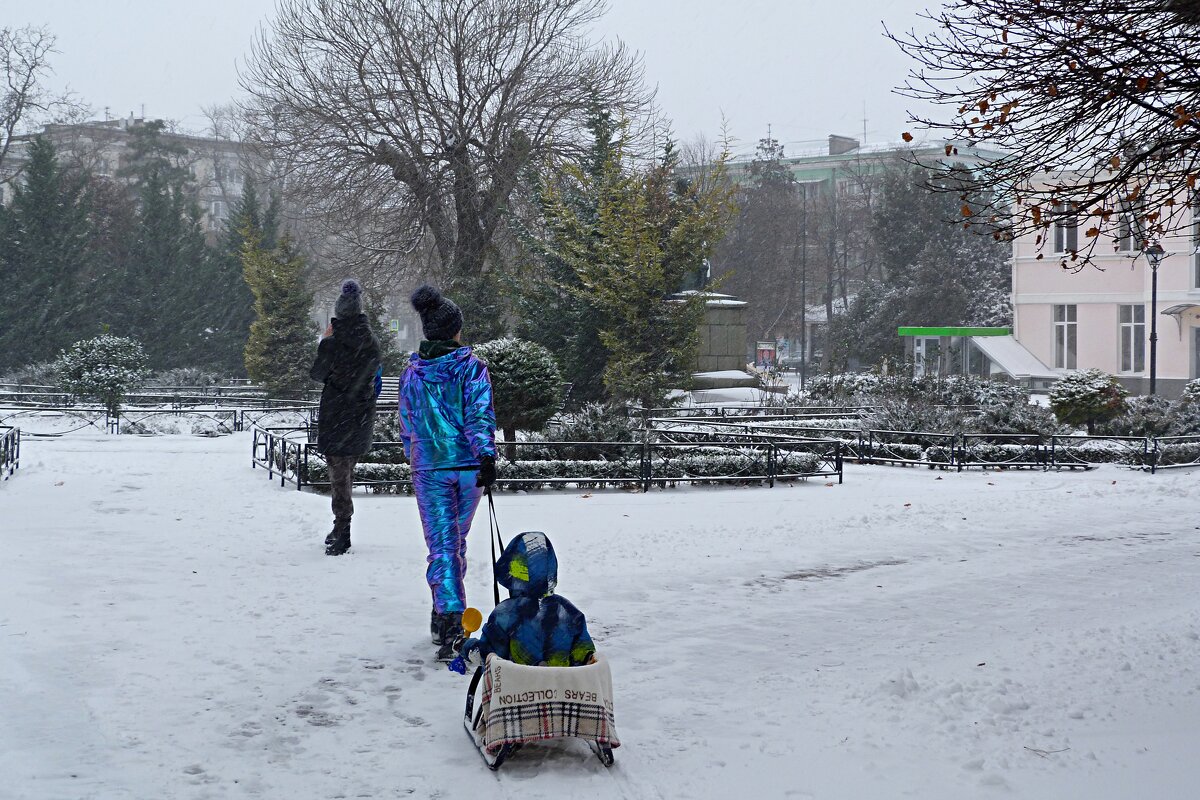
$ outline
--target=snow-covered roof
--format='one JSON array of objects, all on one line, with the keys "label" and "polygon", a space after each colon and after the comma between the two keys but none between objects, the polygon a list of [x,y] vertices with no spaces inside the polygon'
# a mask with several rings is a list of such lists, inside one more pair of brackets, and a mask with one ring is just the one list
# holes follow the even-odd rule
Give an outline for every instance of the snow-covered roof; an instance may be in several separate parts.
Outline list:
[{"label": "snow-covered roof", "polygon": [[994,363],[1001,367],[1014,378],[1058,378],[1059,374],[1045,365],[1011,335],[1005,336],[969,337],[971,341]]}]

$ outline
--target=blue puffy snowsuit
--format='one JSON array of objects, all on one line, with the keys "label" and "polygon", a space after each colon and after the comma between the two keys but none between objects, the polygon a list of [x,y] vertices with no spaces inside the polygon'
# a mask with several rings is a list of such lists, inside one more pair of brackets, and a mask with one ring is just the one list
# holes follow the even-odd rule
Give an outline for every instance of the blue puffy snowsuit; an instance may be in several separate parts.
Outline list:
[{"label": "blue puffy snowsuit", "polygon": [[414,488],[429,553],[427,573],[435,611],[440,614],[465,610],[464,586],[466,539],[482,490],[475,485],[481,456],[495,457],[495,417],[490,379],[485,365],[465,346],[427,360],[414,352],[400,382],[398,410],[402,444],[412,469]]},{"label": "blue puffy snowsuit", "polygon": [[569,601],[553,594],[557,579],[557,559],[549,539],[541,532],[524,532],[508,543],[495,568],[498,582],[509,590],[510,598],[497,606],[483,626],[480,639],[471,638],[462,646],[465,656],[478,647],[482,659],[492,653],[518,664],[537,666],[575,666],[588,663],[595,652],[594,644],[588,632],[584,615]]}]

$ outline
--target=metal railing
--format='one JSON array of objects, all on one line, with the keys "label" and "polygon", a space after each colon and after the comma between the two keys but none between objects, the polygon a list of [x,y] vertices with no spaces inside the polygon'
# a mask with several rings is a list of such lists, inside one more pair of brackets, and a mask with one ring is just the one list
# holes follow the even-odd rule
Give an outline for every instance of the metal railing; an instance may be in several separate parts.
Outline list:
[{"label": "metal railing", "polygon": [[[746,437],[741,440],[677,442],[558,442],[530,441],[498,443],[498,485],[503,488],[573,485],[584,487],[612,486],[637,488],[644,492],[653,486],[686,483],[768,483],[836,476],[841,483],[843,462],[841,446],[838,441],[792,437]],[[327,468],[305,428],[253,428],[252,467],[266,469],[270,479],[278,475],[281,485],[294,484],[296,488],[329,486]],[[402,445],[397,442],[376,442],[371,453],[359,462],[354,479],[354,486],[401,489],[411,488],[411,475],[398,450]]]},{"label": "metal railing", "polygon": [[1200,466],[1200,436],[1192,435],[1188,436],[1174,436],[1154,437],[1153,442],[1153,450],[1151,456],[1151,473],[1164,469]]},{"label": "metal railing", "polygon": [[[99,432],[120,433],[124,427],[131,427],[134,433],[152,419],[177,417],[193,420],[206,420],[212,423],[204,435],[222,435],[247,430],[256,425],[263,427],[285,425],[299,420],[306,424],[316,423],[317,405],[302,404],[249,407],[207,407],[149,408],[136,406],[124,406],[118,416],[109,415],[105,409],[94,405],[64,406],[20,404],[16,405],[0,405],[0,425],[13,423],[19,420],[26,420],[27,436],[59,436],[91,428]],[[67,418],[78,424],[65,430],[38,432],[36,421]]]},{"label": "metal railing", "polygon": [[859,462],[962,470],[968,468],[1091,469],[1098,464],[1109,463],[1155,472],[1160,469],[1200,467],[1200,436],[1176,436],[1160,437],[1012,434],[914,432],[867,429],[859,430],[812,425],[796,426],[762,424],[768,420],[690,419],[656,419],[653,433],[672,441],[695,441],[707,434],[729,437],[734,432],[749,436],[817,436],[839,441],[844,459]]},{"label": "metal railing", "polygon": [[7,426],[0,426],[0,474],[6,482],[19,467],[21,438],[21,429]]}]

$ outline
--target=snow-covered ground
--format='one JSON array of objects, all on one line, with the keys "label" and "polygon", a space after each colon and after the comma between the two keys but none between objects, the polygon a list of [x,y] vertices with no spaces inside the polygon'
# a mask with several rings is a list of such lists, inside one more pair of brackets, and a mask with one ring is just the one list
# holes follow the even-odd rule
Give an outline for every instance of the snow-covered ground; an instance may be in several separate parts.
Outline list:
[{"label": "snow-covered ground", "polygon": [[[422,541],[412,498],[359,496],[352,554],[334,560],[320,551],[329,518],[327,498],[282,488],[251,468],[247,434],[218,438],[80,435],[25,441],[22,467],[0,492],[0,796],[14,800],[192,798],[783,798],[1194,798],[1200,778],[1200,535],[1195,471],[1150,476],[1107,466],[1090,473],[947,473],[889,467],[848,467],[845,485],[659,490],[646,494],[565,491],[499,496],[497,506],[506,536],[523,529],[546,529],[560,553],[560,592],[581,606],[614,670],[621,747],[613,770],[605,770],[580,743],[525,749],[496,776],[485,768],[460,725],[465,680],[432,663]],[[474,533],[469,590],[474,602],[489,611],[487,528]]]}]

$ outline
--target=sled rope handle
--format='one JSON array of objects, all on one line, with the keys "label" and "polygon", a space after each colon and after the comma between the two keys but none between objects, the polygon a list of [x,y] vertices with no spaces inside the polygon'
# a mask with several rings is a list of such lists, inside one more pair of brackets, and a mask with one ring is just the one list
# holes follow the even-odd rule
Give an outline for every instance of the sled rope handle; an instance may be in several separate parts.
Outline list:
[{"label": "sled rope handle", "polygon": [[487,487],[486,491],[489,509],[489,527],[490,533],[489,537],[492,551],[493,578],[494,603],[497,607],[500,603],[499,587],[496,570],[498,564],[497,543],[502,553],[505,546],[500,534],[498,520],[496,515],[491,487]]}]

